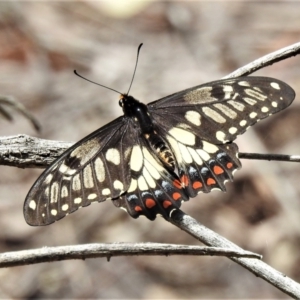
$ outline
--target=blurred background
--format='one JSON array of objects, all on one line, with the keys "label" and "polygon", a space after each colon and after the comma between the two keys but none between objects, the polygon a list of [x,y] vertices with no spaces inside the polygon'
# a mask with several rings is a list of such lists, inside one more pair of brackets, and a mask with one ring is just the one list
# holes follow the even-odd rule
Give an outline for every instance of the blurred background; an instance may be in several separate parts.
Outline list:
[{"label": "blurred background", "polygon": [[[207,2],[136,1],[22,2],[0,2],[0,95],[11,95],[24,104],[42,125],[42,131],[38,134],[26,119],[10,110],[14,117],[13,123],[0,118],[0,136],[22,133],[47,139],[75,142],[123,113],[118,105],[118,95],[110,91],[82,80],[73,74],[74,69],[90,79],[123,92],[128,90],[134,67],[138,44],[144,42],[131,94],[145,103],[184,89],[220,78],[255,59],[300,40],[300,3],[285,1],[269,2],[229,1]],[[208,257],[118,257],[108,262],[103,258],[83,261],[67,261],[4,269],[0,269],[0,298],[21,298],[25,299],[46,298],[182,299],[203,298],[287,298],[284,294],[226,258]],[[182,209],[202,223],[245,249],[260,253],[264,256],[264,261],[300,283],[300,195],[299,184],[300,168],[297,163],[253,161],[242,160],[243,168],[236,173],[234,183],[227,183],[228,193],[216,192],[200,196],[182,205]],[[134,220],[121,210],[116,209],[109,201],[82,209],[58,222],[46,227],[29,227],[23,217],[23,203],[27,193],[42,169],[22,169],[0,166],[0,252],[52,246],[104,242],[162,242],[200,245],[197,241],[159,217],[153,223],[143,218]],[[236,140],[241,152],[300,154],[299,95],[290,108],[257,124]],[[289,83],[300,95],[300,57],[296,56],[255,73],[259,75],[275,77]]]}]

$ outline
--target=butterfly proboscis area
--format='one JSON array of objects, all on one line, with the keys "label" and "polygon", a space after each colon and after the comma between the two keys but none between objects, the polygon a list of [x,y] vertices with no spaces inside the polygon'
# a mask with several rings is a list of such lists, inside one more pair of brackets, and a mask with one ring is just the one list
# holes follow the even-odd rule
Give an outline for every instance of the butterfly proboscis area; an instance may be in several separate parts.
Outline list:
[{"label": "butterfly proboscis area", "polygon": [[264,77],[241,77],[211,82],[182,91],[145,105],[127,94],[121,94],[119,103],[123,110],[124,115],[92,133],[64,152],[36,181],[27,196],[24,206],[24,213],[27,223],[31,225],[46,225],[58,220],[82,207],[87,206],[96,201],[101,202],[110,199],[117,207],[125,209],[133,219],[143,215],[153,221],[158,214],[167,218],[174,209],[178,209],[182,202],[194,197],[201,192],[208,193],[213,190],[225,190],[225,182],[233,180],[233,173],[242,166],[238,158],[238,146],[232,142],[250,126],[263,119],[288,107],[292,102],[295,96],[293,89],[280,80]]}]

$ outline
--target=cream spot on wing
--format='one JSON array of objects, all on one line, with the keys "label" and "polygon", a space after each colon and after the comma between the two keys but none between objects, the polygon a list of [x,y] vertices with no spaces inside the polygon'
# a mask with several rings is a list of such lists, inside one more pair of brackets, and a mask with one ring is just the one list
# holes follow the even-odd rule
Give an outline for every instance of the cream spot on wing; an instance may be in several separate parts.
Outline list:
[{"label": "cream spot on wing", "polygon": [[115,180],[113,184],[114,188],[117,189],[121,190],[121,192],[124,188],[123,183],[121,181],[117,180]]},{"label": "cream spot on wing", "polygon": [[198,165],[202,165],[203,163],[203,162],[199,155],[193,148],[187,147],[188,150],[192,157],[192,158]]},{"label": "cream spot on wing", "polygon": [[52,215],[55,216],[57,215],[57,210],[56,209],[52,209],[51,212]]},{"label": "cream spot on wing", "polygon": [[173,151],[171,151],[175,154],[177,162],[180,164],[182,163],[182,158],[178,145],[177,141],[173,138],[169,136],[167,136],[167,139],[169,142]]},{"label": "cream spot on wing", "polygon": [[257,113],[255,112],[251,112],[249,115],[250,118],[252,119],[256,117],[257,115]]},{"label": "cream spot on wing", "polygon": [[264,114],[265,113],[269,111],[269,108],[265,106],[261,108],[261,110]]},{"label": "cream spot on wing", "polygon": [[36,208],[36,201],[35,200],[31,200],[29,204],[29,208],[31,208],[33,210],[37,209]]},{"label": "cream spot on wing", "polygon": [[94,183],[92,174],[92,170],[90,165],[88,165],[84,168],[83,173],[83,177],[84,187],[86,188],[90,188],[94,187]]},{"label": "cream spot on wing", "polygon": [[209,107],[203,107],[202,110],[206,116],[210,118],[214,121],[218,123],[225,123],[226,121],[226,119],[221,115],[217,112]]},{"label": "cream spot on wing", "polygon": [[59,187],[57,182],[54,182],[51,186],[51,200],[50,202],[52,203],[57,202],[58,198],[58,194],[59,190],[58,192]]},{"label": "cream spot on wing", "polygon": [[272,106],[276,108],[278,105],[278,103],[274,101],[271,103]]},{"label": "cream spot on wing", "polygon": [[63,211],[67,211],[69,207],[69,205],[68,204],[64,204],[63,206],[62,204],[62,209]]},{"label": "cream spot on wing", "polygon": [[242,127],[246,125],[247,123],[247,121],[245,120],[241,120],[239,124],[241,125],[239,126],[243,126]]},{"label": "cream spot on wing", "polygon": [[74,203],[76,204],[80,204],[82,202],[82,198],[78,197],[74,199]]},{"label": "cream spot on wing", "polygon": [[239,80],[238,85],[243,86],[249,87],[250,85],[250,83],[246,81],[240,81]]},{"label": "cream spot on wing", "polygon": [[267,96],[259,92],[252,89],[245,89],[245,93],[249,96],[256,99],[256,100],[263,101],[267,98]]},{"label": "cream spot on wing", "polygon": [[186,145],[191,145],[192,147],[195,143],[195,135],[190,132],[180,128],[174,127],[170,130],[169,129],[169,134],[173,136],[176,140]]},{"label": "cream spot on wing", "polygon": [[191,123],[197,126],[200,126],[201,124],[201,115],[196,111],[187,111],[185,114],[185,118]]},{"label": "cream spot on wing", "polygon": [[152,177],[146,168],[143,168],[143,175],[147,183],[151,188],[155,188],[156,186],[156,184]]},{"label": "cream spot on wing", "polygon": [[136,145],[137,146],[134,146],[132,150],[130,162],[130,166],[131,170],[136,171],[136,172],[140,170],[142,170],[141,169],[143,165],[143,154],[141,149],[140,146]]},{"label": "cream spot on wing", "polygon": [[178,146],[179,144],[179,150],[180,148],[181,155],[184,161],[184,162],[188,163],[192,163],[193,159],[192,161],[192,157],[187,149],[187,147],[179,143]]},{"label": "cream spot on wing", "polygon": [[116,165],[119,165],[120,163],[120,154],[118,150],[114,148],[111,148],[107,150],[106,155],[106,159]]},{"label": "cream spot on wing", "polygon": [[202,145],[203,150],[209,153],[215,153],[220,149],[215,145],[205,141],[202,141],[203,147]]},{"label": "cream spot on wing", "polygon": [[191,104],[197,104],[209,102],[217,100],[217,99],[211,96],[212,87],[206,87],[208,86],[204,87],[192,90],[193,91],[188,92],[183,96],[184,100]]},{"label": "cream spot on wing", "polygon": [[236,127],[233,127],[229,128],[229,133],[231,134],[235,134],[237,132],[237,128]]},{"label": "cream spot on wing", "polygon": [[61,197],[63,198],[68,196],[68,190],[66,186],[63,186],[61,190]]},{"label": "cream spot on wing", "polygon": [[245,105],[241,103],[236,101],[231,100],[227,102],[229,104],[234,108],[239,111],[243,111],[245,109]]},{"label": "cream spot on wing", "polygon": [[225,133],[221,131],[217,131],[216,133],[216,137],[219,141],[224,142],[225,142],[225,137],[226,137]]},{"label": "cream spot on wing", "polygon": [[215,107],[220,110],[223,114],[232,119],[235,119],[237,117],[237,113],[231,109],[227,106],[223,104],[219,103],[215,104],[214,103],[214,107]]},{"label": "cream spot on wing", "polygon": [[102,195],[106,196],[111,194],[111,192],[109,188],[106,188],[102,190]]},{"label": "cream spot on wing", "polygon": [[143,176],[140,176],[138,179],[138,186],[141,191],[147,190],[148,188],[148,186]]},{"label": "cream spot on wing", "polygon": [[137,180],[133,179],[131,179],[131,182],[128,190],[126,191],[129,193],[130,193],[136,190],[137,188]]},{"label": "cream spot on wing", "polygon": [[44,184],[49,184],[51,181],[53,177],[53,174],[49,174],[49,176],[48,174],[44,181]]},{"label": "cream spot on wing", "polygon": [[92,200],[97,198],[97,194],[96,193],[93,193],[89,194],[87,198],[88,200]]},{"label": "cream spot on wing", "polygon": [[252,106],[256,104],[257,102],[257,101],[251,98],[245,97],[244,96],[243,100],[250,105],[252,105]]},{"label": "cream spot on wing", "polygon": [[275,82],[271,82],[270,84],[272,88],[273,87],[275,89],[280,90],[280,88],[279,84]]},{"label": "cream spot on wing", "polygon": [[95,172],[97,179],[99,182],[103,182],[105,179],[105,170],[104,165],[102,160],[98,157],[99,158],[96,158],[94,166]]},{"label": "cream spot on wing", "polygon": [[73,178],[72,185],[72,189],[76,191],[80,190],[81,188],[81,183],[80,179],[79,174],[75,175]]},{"label": "cream spot on wing", "polygon": [[207,161],[211,158],[209,154],[205,151],[201,149],[198,149],[196,150],[197,152],[201,157],[204,161]]}]

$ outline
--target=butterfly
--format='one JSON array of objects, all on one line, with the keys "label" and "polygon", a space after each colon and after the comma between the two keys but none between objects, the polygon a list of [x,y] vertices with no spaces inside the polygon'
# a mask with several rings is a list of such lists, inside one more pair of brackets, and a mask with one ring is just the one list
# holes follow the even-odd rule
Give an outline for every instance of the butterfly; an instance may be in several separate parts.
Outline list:
[{"label": "butterfly", "polygon": [[233,180],[233,173],[241,167],[238,155],[238,146],[232,142],[250,126],[263,119],[288,107],[295,98],[295,93],[291,87],[279,80],[266,77],[239,77],[210,82],[181,91],[145,105],[127,93],[120,95],[119,104],[123,110],[123,115],[95,131],[68,149],[41,174],[28,193],[24,205],[24,214],[26,222],[31,225],[48,225],[75,211],[96,201],[100,202],[111,200],[115,206],[126,210],[132,218],[136,218],[142,215],[153,221],[157,214],[167,218],[172,211],[179,208],[182,202],[194,197],[200,193],[208,193],[214,190],[226,191],[225,182]]}]

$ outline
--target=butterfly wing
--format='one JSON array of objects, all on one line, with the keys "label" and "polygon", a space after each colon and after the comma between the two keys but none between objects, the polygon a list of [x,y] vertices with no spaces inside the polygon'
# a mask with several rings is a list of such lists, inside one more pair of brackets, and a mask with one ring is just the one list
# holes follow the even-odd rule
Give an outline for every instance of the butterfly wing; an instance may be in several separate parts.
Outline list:
[{"label": "butterfly wing", "polygon": [[128,187],[130,180],[130,174],[127,168],[121,167],[128,165],[130,157],[131,141],[136,134],[127,118],[121,117],[92,133],[71,147],[57,160],[47,169],[44,171],[32,187],[27,196],[24,205],[24,215],[28,224],[33,225],[46,225],[54,222],[75,211],[80,207],[89,205],[94,201],[102,201],[113,198],[119,197]]},{"label": "butterfly wing", "polygon": [[238,148],[232,141],[249,127],[258,121],[289,106],[295,97],[294,91],[286,84],[276,79],[261,77],[240,77],[236,78],[217,81],[195,87],[172,95],[149,104],[149,109],[157,130],[161,136],[165,137],[175,155],[178,166],[178,172],[181,181],[185,186],[189,197],[194,197],[201,192],[209,192],[214,189],[225,190],[225,182],[233,179],[233,174],[241,165],[238,159]]}]

